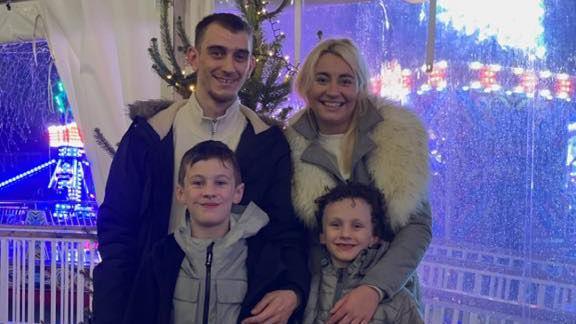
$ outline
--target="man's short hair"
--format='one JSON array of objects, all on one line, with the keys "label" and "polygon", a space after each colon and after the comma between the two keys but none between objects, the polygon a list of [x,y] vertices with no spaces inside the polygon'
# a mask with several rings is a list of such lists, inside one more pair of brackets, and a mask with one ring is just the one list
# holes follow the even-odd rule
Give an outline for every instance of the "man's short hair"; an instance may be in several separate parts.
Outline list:
[{"label": "man's short hair", "polygon": [[356,182],[349,182],[340,184],[333,188],[323,195],[315,200],[317,205],[316,218],[320,232],[323,232],[323,217],[326,208],[329,204],[347,199],[353,200],[358,199],[364,200],[371,207],[371,219],[373,226],[373,234],[384,240],[389,241],[394,237],[390,226],[387,220],[386,205],[383,193],[373,185],[367,185]]},{"label": "man's short hair", "polygon": [[240,168],[234,153],[227,145],[219,141],[207,140],[197,144],[190,149],[183,155],[180,165],[178,175],[178,184],[184,187],[184,183],[188,167],[193,165],[198,162],[213,159],[218,159],[224,164],[233,168],[234,178],[236,187],[242,182]]},{"label": "man's short hair", "polygon": [[253,34],[253,30],[251,26],[241,18],[239,16],[229,13],[214,13],[203,18],[197,25],[195,29],[195,34],[194,47],[199,48],[205,33],[208,26],[214,23],[219,25],[233,33],[243,32],[247,33],[251,38]]}]

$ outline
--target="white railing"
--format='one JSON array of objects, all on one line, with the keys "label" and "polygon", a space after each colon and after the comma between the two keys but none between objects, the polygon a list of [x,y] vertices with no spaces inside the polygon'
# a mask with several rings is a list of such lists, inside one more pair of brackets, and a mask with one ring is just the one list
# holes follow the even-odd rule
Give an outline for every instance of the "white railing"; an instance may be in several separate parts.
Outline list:
[{"label": "white railing", "polygon": [[0,323],[85,323],[85,312],[91,313],[92,296],[91,292],[92,286],[91,280],[94,267],[99,261],[97,253],[95,228],[65,227],[54,228],[23,226],[0,226]]},{"label": "white railing", "polygon": [[[547,323],[553,320],[563,319],[567,323],[576,320],[576,284],[574,280],[574,265],[542,260],[529,260],[503,253],[489,252],[471,249],[433,245],[428,254],[421,264],[418,271],[425,294],[425,316],[428,323],[488,323],[492,321],[505,323],[524,323],[528,319],[533,323]],[[553,269],[553,273],[564,275],[556,276],[545,273],[540,269]]]}]

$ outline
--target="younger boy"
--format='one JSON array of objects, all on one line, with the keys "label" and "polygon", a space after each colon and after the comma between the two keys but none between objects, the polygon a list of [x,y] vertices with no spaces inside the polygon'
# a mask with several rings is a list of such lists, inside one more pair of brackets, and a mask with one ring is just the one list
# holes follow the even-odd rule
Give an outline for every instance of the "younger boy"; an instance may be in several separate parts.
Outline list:
[{"label": "younger boy", "polygon": [[[320,231],[320,242],[325,248],[325,254],[319,269],[314,269],[309,298],[304,315],[304,324],[319,323],[324,323],[330,319],[331,311],[337,302],[348,292],[356,287],[370,268],[377,263],[386,252],[389,243],[384,240],[390,235],[388,226],[385,226],[385,208],[383,194],[374,187],[356,183],[340,184],[316,200],[318,207],[316,215]],[[418,309],[418,303],[407,289],[403,288],[399,293],[392,297],[381,301],[370,323],[400,323],[413,324],[424,323]]]},{"label": "younger boy", "polygon": [[269,222],[268,216],[254,204],[250,203],[241,214],[231,214],[232,205],[241,202],[244,186],[241,182],[240,170],[233,152],[223,143],[216,141],[206,141],[198,144],[184,154],[180,165],[176,195],[177,200],[186,207],[186,215],[173,234],[158,242],[153,249],[151,254],[145,257],[137,275],[124,320],[125,323],[236,323],[247,291],[247,268],[246,259],[248,250],[246,239],[254,235]]}]

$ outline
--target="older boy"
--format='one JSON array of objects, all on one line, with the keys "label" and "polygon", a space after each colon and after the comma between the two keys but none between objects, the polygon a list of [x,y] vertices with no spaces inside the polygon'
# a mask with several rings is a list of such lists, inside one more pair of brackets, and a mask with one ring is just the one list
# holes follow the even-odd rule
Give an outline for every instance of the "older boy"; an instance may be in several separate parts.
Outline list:
[{"label": "older boy", "polygon": [[[374,187],[355,183],[340,184],[316,201],[318,208],[316,215],[320,230],[320,243],[325,246],[325,255],[319,264],[319,268],[315,269],[311,285],[310,294],[304,317],[304,323],[325,323],[338,308],[340,304],[339,300],[349,291],[355,288],[361,281],[366,273],[385,253],[389,244],[385,241],[390,237],[389,226],[385,226],[386,220],[384,200],[382,193]],[[424,323],[418,309],[418,303],[407,289],[403,288],[399,293],[392,297],[381,301],[370,323],[418,324]],[[350,320],[345,318],[341,320],[346,323]]]},{"label": "older boy", "polygon": [[268,215],[251,202],[241,214],[231,214],[232,205],[241,202],[244,189],[238,164],[232,151],[223,143],[216,141],[206,141],[198,144],[184,154],[179,168],[176,198],[186,209],[185,215],[173,234],[160,241],[145,258],[137,276],[124,321],[126,323],[236,323],[241,310],[241,304],[247,294],[247,268],[256,266],[246,263],[248,251],[246,239],[254,235],[268,223]]}]

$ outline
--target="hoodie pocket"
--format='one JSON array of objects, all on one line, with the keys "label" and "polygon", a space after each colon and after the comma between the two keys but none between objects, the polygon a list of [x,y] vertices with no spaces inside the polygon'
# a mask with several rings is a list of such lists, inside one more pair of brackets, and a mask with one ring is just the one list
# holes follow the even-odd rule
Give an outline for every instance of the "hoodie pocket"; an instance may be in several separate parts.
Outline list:
[{"label": "hoodie pocket", "polygon": [[184,276],[179,276],[176,285],[174,293],[174,300],[179,302],[194,303],[198,303],[198,298],[200,291],[200,280]]},{"label": "hoodie pocket", "polygon": [[246,294],[247,288],[247,282],[242,280],[218,280],[216,289],[217,291],[217,300],[219,304],[239,304],[243,301]]}]

